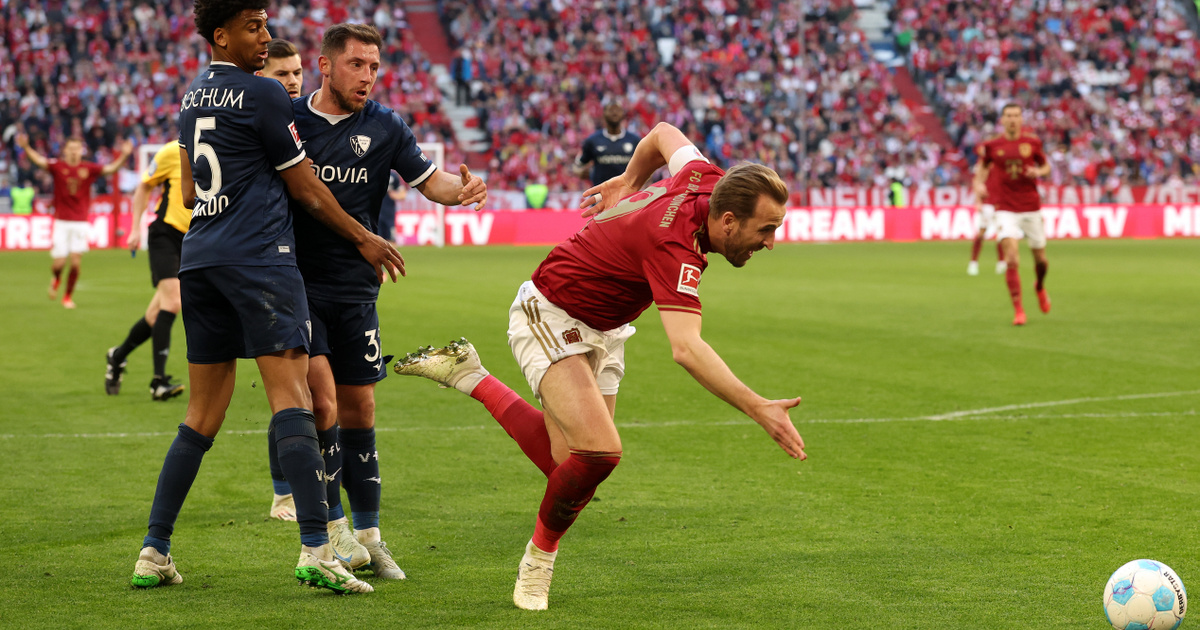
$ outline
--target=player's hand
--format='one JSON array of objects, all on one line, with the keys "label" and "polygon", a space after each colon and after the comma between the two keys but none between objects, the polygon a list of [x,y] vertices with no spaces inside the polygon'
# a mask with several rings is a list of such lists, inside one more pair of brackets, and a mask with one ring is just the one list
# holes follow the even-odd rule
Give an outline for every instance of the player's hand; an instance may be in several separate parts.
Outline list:
[{"label": "player's hand", "polygon": [[788,410],[800,405],[801,397],[791,399],[773,400],[766,401],[762,406],[755,410],[751,416],[790,457],[804,461],[808,457],[804,451],[804,441],[790,420]]},{"label": "player's hand", "polygon": [[468,167],[464,164],[460,164],[460,171],[462,190],[458,197],[460,205],[465,206],[476,204],[474,210],[478,212],[483,209],[485,203],[487,198],[487,188],[485,183],[479,176],[471,174]]},{"label": "player's hand", "polygon": [[584,210],[581,215],[584,218],[588,218],[615,206],[623,198],[639,191],[629,184],[622,174],[584,191],[579,208]]},{"label": "player's hand", "polygon": [[133,150],[133,144],[131,140],[127,139],[121,141],[119,146],[120,155],[127,156],[131,154]]},{"label": "player's hand", "polygon": [[368,234],[368,239],[356,247],[361,255],[370,263],[377,273],[377,279],[381,285],[384,281],[384,268],[394,284],[400,276],[406,276],[405,261],[393,244],[376,234]]},{"label": "player's hand", "polygon": [[27,134],[23,133],[18,133],[15,138],[17,146],[23,149],[28,150],[29,146],[29,138]]},{"label": "player's hand", "polygon": [[973,186],[975,195],[981,199],[987,197],[987,190],[985,184],[979,182],[975,182]]},{"label": "player's hand", "polygon": [[127,238],[127,249],[132,251],[138,249],[140,245],[140,230],[132,227]]}]

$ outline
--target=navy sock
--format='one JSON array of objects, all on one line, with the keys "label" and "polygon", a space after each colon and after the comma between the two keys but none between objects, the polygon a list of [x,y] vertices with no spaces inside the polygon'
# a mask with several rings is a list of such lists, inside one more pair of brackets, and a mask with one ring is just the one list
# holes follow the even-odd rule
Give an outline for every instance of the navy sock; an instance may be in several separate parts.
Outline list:
[{"label": "navy sock", "polygon": [[340,492],[342,473],[342,452],[338,440],[338,427],[336,424],[323,431],[318,431],[318,440],[324,463],[326,475],[326,494],[328,505],[328,520],[332,521],[345,517],[344,510],[341,501]]},{"label": "navy sock", "polygon": [[159,311],[152,329],[152,339],[154,374],[155,378],[165,376],[165,367],[170,352],[171,330],[177,314],[166,311]]},{"label": "navy sock", "polygon": [[139,346],[152,336],[152,329],[143,316],[132,326],[126,338],[114,351],[114,360],[118,363],[124,362],[129,353]]},{"label": "navy sock", "polygon": [[275,442],[279,457],[279,462],[291,487],[296,509],[302,544],[311,547],[318,547],[328,543],[327,522],[327,506],[325,494],[325,470],[318,446],[314,415],[309,409],[289,408],[280,411],[272,416],[270,432]]},{"label": "navy sock", "polygon": [[201,464],[204,454],[212,447],[213,439],[202,435],[184,424],[179,424],[178,432],[167,453],[159,477],[149,519],[148,534],[142,546],[153,546],[164,555],[169,552],[170,540],[176,520]]},{"label": "navy sock", "polygon": [[279,463],[278,450],[275,445],[274,439],[270,432],[268,433],[269,466],[273,485],[274,493],[278,495],[286,495],[291,494],[291,488],[287,481],[282,468]]},{"label": "navy sock", "polygon": [[375,428],[364,429],[342,429],[340,433],[344,462],[343,481],[350,504],[354,528],[360,530],[378,527],[381,491],[381,482],[376,445]]}]

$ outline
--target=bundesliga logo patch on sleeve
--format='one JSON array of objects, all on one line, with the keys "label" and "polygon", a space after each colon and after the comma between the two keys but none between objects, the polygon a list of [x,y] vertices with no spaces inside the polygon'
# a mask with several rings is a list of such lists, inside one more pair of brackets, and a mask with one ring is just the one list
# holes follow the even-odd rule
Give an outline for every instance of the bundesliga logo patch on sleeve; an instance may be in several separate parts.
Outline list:
[{"label": "bundesliga logo patch on sleeve", "polygon": [[698,297],[698,289],[701,278],[701,268],[686,263],[681,265],[679,278],[677,288],[678,292]]},{"label": "bundesliga logo patch on sleeve", "polygon": [[300,137],[296,128],[294,122],[288,124],[288,128],[295,142],[298,149],[301,148],[302,144]]}]

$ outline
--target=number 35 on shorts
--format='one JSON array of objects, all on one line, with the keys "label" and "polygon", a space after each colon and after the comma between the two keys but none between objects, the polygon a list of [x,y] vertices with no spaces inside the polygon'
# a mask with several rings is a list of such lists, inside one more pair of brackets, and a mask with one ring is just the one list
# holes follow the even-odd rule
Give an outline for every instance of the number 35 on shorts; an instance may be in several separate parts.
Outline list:
[{"label": "number 35 on shorts", "polygon": [[368,352],[364,355],[364,359],[370,363],[378,361],[381,356],[381,350],[378,333],[378,329],[364,331],[364,335],[368,338]]}]

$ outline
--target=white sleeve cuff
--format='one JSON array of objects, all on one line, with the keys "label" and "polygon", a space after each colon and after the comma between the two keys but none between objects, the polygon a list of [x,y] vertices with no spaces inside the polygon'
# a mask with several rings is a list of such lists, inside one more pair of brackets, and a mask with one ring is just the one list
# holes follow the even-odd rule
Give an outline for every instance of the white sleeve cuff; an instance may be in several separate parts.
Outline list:
[{"label": "white sleeve cuff", "polygon": [[279,165],[275,166],[276,171],[281,171],[286,170],[299,163],[306,158],[306,153],[302,150],[298,156],[289,161]]},{"label": "white sleeve cuff", "polygon": [[707,163],[710,161],[702,155],[695,145],[690,144],[680,148],[672,155],[668,163],[668,168],[671,176],[676,175],[687,163],[699,160]]},{"label": "white sleeve cuff", "polygon": [[437,169],[436,164],[431,163],[425,172],[413,180],[406,183],[411,187],[415,188],[425,182]]}]

